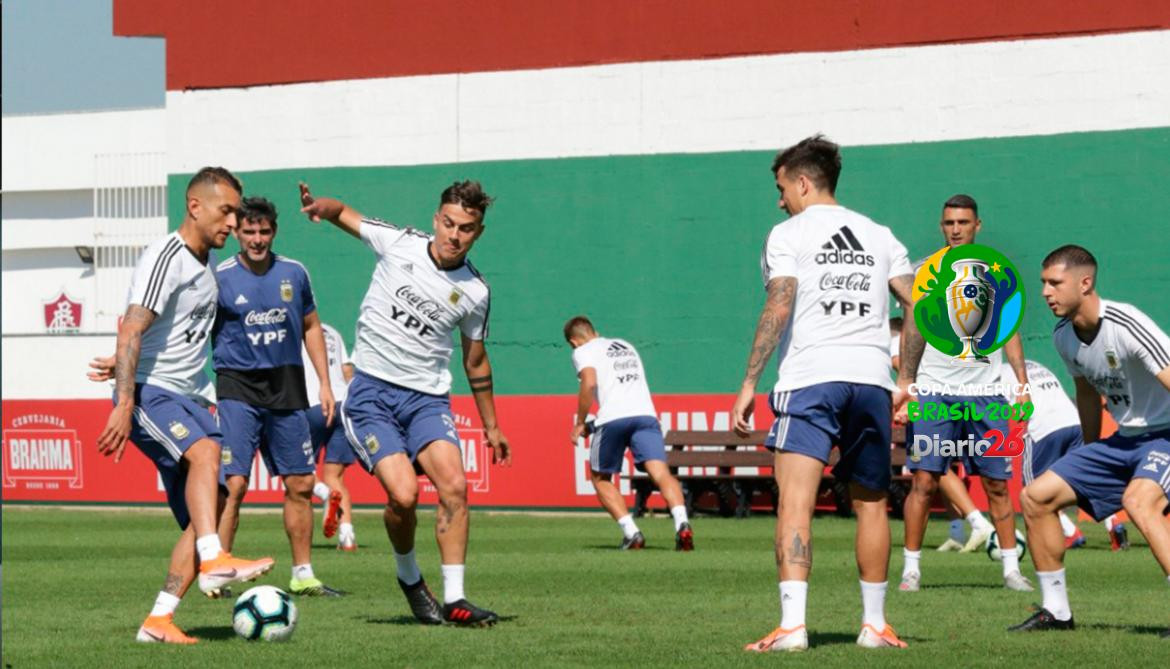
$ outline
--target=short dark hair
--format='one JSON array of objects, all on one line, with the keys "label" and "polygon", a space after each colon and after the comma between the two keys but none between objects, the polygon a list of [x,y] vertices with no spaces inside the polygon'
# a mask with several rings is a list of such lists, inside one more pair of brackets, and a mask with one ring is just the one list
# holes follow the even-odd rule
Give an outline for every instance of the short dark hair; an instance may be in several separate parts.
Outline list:
[{"label": "short dark hair", "polygon": [[243,193],[243,188],[241,183],[238,178],[225,168],[216,166],[207,166],[202,168],[192,177],[188,183],[186,191],[187,195],[198,185],[213,185],[216,183],[224,183],[232,187],[239,193]]},{"label": "short dark hair", "polygon": [[971,209],[976,216],[978,216],[978,206],[974,198],[965,194],[955,194],[943,204],[943,209],[952,208],[960,208]]},{"label": "short dark hair", "polygon": [[237,216],[240,221],[255,221],[266,220],[270,222],[275,229],[277,225],[277,210],[274,204],[266,198],[257,196],[252,196],[244,198],[238,211]]},{"label": "short dark hair", "polygon": [[1097,262],[1094,256],[1086,249],[1078,245],[1068,244],[1055,249],[1046,256],[1042,264],[1043,269],[1055,265],[1062,264],[1069,268],[1080,267],[1087,267],[1091,269],[1091,273],[1095,276],[1097,271]]},{"label": "short dark hair", "polygon": [[780,169],[785,168],[788,173],[796,172],[806,176],[819,188],[834,195],[842,165],[842,161],[838,145],[830,141],[821,134],[817,134],[779,152],[773,161],[772,168],[773,175],[777,176]]},{"label": "short dark hair", "polygon": [[582,336],[588,334],[597,333],[591,321],[585,315],[577,315],[568,320],[565,324],[563,329],[565,340],[568,341],[575,336]]},{"label": "short dark hair", "polygon": [[454,182],[441,193],[439,206],[446,204],[459,204],[466,210],[480,211],[481,217],[485,215],[487,210],[494,200],[483,191],[482,186],[478,181],[466,180]]}]

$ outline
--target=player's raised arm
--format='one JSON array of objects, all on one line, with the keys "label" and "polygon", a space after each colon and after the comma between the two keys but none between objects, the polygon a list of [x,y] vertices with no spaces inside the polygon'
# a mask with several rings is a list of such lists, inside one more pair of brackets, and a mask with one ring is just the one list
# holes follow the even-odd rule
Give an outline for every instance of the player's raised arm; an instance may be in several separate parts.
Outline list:
[{"label": "player's raised arm", "polygon": [[142,335],[154,320],[156,315],[153,311],[137,304],[130,304],[127,309],[124,319],[118,330],[115,360],[115,377],[117,404],[111,412],[106,425],[97,442],[99,452],[106,455],[114,454],[115,462],[120,461],[126,441],[129,435],[135,402],[135,380],[141,346]]},{"label": "player's raised arm", "polygon": [[461,335],[464,368],[480,416],[483,423],[486,437],[493,450],[493,463],[511,465],[510,446],[507,439],[499,427],[495,409],[491,366],[483,340],[473,340],[465,335]]},{"label": "player's raised arm", "polygon": [[767,296],[758,321],[750,352],[744,379],[732,412],[735,430],[745,436],[751,430],[748,421],[754,408],[755,392],[757,384],[781,337],[788,325],[798,283],[796,277],[783,276],[770,279],[767,285]]},{"label": "player's raised arm", "polygon": [[322,220],[327,220],[356,238],[361,238],[360,229],[363,215],[337,199],[331,198],[316,198],[311,195],[308,185],[303,182],[299,184],[302,207],[301,211],[306,214],[311,221],[316,223]]},{"label": "player's raised arm", "polygon": [[583,367],[579,374],[580,381],[575,425],[571,433],[571,441],[575,446],[586,431],[586,421],[596,395],[597,383],[597,377],[596,370],[592,367]]},{"label": "player's raised arm", "polygon": [[1084,443],[1088,444],[1100,440],[1102,418],[1102,399],[1100,394],[1085,377],[1074,377],[1075,386],[1076,404],[1081,425]]}]

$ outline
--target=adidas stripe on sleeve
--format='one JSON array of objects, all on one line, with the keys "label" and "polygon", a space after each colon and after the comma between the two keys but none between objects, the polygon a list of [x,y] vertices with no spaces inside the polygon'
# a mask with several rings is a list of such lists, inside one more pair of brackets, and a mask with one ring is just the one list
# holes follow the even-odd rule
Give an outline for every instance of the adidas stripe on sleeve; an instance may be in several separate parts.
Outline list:
[{"label": "adidas stripe on sleeve", "polygon": [[168,300],[178,284],[180,273],[176,271],[178,263],[175,258],[183,249],[184,245],[178,234],[173,234],[147,247],[140,258],[132,276],[128,304],[134,304],[147,308],[157,315],[161,313]]},{"label": "adidas stripe on sleeve", "polygon": [[1170,365],[1170,338],[1145,314],[1132,306],[1118,303],[1107,303],[1104,318],[1117,326],[1131,353],[1141,360],[1146,369],[1155,376]]}]

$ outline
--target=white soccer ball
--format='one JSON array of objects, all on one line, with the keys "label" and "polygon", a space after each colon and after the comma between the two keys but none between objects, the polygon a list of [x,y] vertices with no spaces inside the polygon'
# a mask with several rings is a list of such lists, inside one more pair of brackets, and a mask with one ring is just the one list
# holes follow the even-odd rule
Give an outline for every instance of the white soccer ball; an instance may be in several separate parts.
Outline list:
[{"label": "white soccer ball", "polygon": [[[985,548],[990,559],[996,561],[1002,561],[1002,551],[999,545],[997,532],[993,531],[987,541]],[[1015,532],[1017,547],[1021,560],[1026,554],[1026,537],[1018,528]]]},{"label": "white soccer ball", "polygon": [[238,598],[233,608],[233,627],[240,636],[247,640],[284,641],[291,637],[297,623],[298,611],[289,594],[274,586],[260,585],[249,589]]}]

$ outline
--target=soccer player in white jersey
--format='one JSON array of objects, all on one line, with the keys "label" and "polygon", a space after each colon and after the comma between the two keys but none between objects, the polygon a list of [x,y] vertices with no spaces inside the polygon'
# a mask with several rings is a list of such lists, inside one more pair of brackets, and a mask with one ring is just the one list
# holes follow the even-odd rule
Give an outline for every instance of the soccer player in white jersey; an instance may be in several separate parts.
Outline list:
[{"label": "soccer player in white jersey", "polygon": [[[356,456],[349,444],[340,420],[340,407],[346,396],[347,385],[353,377],[354,369],[341,334],[332,326],[322,322],[330,381],[336,401],[332,423],[327,422],[321,404],[310,407],[307,412],[314,448],[324,448],[325,453],[320,479],[314,487],[314,494],[325,502],[323,533],[326,538],[338,537],[338,550],[353,552],[357,547],[352,517],[352,500],[343,478],[345,469],[356,461]],[[306,385],[309,397],[314,397],[319,383],[312,369],[307,350],[302,346]]]},{"label": "soccer player in white jersey", "polygon": [[[862,627],[856,643],[866,647],[905,647],[885,618],[884,608],[890,547],[887,497],[891,474],[891,410],[903,403],[923,350],[923,340],[912,320],[912,269],[905,249],[888,228],[837,204],[834,194],[842,163],[837,145],[818,135],[780,152],[772,166],[781,206],[792,218],[773,227],[766,240],[761,262],[767,296],[758,322],[744,379],[732,411],[736,432],[747,434],[758,381],[774,350],[779,346],[779,377],[770,401],[775,417],[766,445],[775,451],[775,475],[780,493],[775,543],[781,614],[780,627],[745,649],[759,652],[807,649],[805,617],[809,573],[812,565],[811,525],[817,491],[833,445],[839,445],[842,454],[833,474],[850,485],[854,511],[859,519],[856,542],[863,606]],[[905,313],[897,388],[889,374],[888,291],[898,297]]]},{"label": "soccer player in white jersey", "polygon": [[[1041,274],[1044,298],[1058,321],[1053,334],[1054,344],[1076,384],[1076,402],[1085,444],[1065,455],[1024,489],[1021,499],[1033,559],[1043,596],[1041,609],[1011,630],[1023,631],[1074,628],[1063,561],[1064,545],[1057,513],[1074,502],[1099,521],[1123,507],[1147,540],[1170,585],[1170,521],[1164,516],[1170,494],[1170,337],[1142,311],[1131,305],[1103,299],[1096,291],[1097,261],[1082,247],[1066,244],[1046,256]],[[1101,397],[1118,426],[1118,433],[1101,440]]]},{"label": "soccer player in white jersey", "polygon": [[[1005,354],[1020,390],[1026,390],[1027,376],[1021,337],[1016,332],[1002,348],[988,355],[989,364],[975,367],[955,367],[949,356],[929,346],[923,354],[916,380],[919,402],[966,403],[981,407],[1003,400],[1001,395],[960,394],[960,387],[994,387],[1000,381],[1002,360]],[[1002,571],[1005,587],[1016,591],[1032,591],[1032,586],[1019,570],[1019,554],[1015,536],[1015,515],[1008,488],[1011,477],[1011,462],[1009,458],[977,455],[960,458],[968,474],[980,476],[988,499],[989,510],[1003,553]],[[921,576],[921,549],[929,517],[929,506],[943,474],[949,471],[954,458],[935,453],[918,455],[911,451],[907,466],[913,473],[913,485],[905,505],[904,561],[900,591],[918,592]],[[992,428],[1008,434],[1008,420],[992,420],[986,416],[981,419],[959,420],[924,418],[913,423],[914,440],[953,441],[978,438]],[[940,225],[945,243],[951,247],[974,243],[982,224],[975,199],[961,194],[950,198],[943,204]],[[988,528],[979,523],[981,513],[971,517],[973,534],[965,548],[972,547],[983,536],[989,536]],[[1027,403],[1028,397],[1021,393],[1017,401]]]},{"label": "soccer player in white jersey", "polygon": [[[137,635],[137,641],[189,644],[197,642],[174,625],[173,615],[180,600],[198,575],[199,589],[213,598],[230,582],[252,580],[271,569],[274,563],[271,557],[253,561],[236,558],[223,551],[216,530],[217,504],[222,504],[220,432],[207,407],[214,402],[214,390],[204,371],[208,355],[209,334],[215,319],[218,290],[209,264],[212,248],[221,248],[235,227],[242,186],[226,168],[207,167],[194,174],[186,190],[186,216],[177,231],[147,247],[134,268],[126,312],[118,330],[114,367],[115,405],[98,440],[99,451],[120,461],[127,438],[154,462],[166,490],[168,502],[183,533],[173,548],[165,585]],[[94,380],[108,378],[108,362],[96,360]]]},{"label": "soccer player in white jersey", "polygon": [[570,439],[575,447],[585,433],[589,411],[595,401],[599,405],[590,446],[590,473],[599,501],[624,531],[620,550],[643,549],[646,542],[611,477],[619,472],[627,447],[633,453],[636,465],[644,468],[667,502],[675,524],[676,536],[675,549],[681,551],[693,551],[693,531],[688,519],[681,486],[667,466],[663,434],[651,397],[642,361],[635,348],[628,341],[599,336],[590,320],[584,316],[576,316],[565,323],[563,334],[573,350],[572,360],[579,378],[578,408]]},{"label": "soccer player in white jersey", "polygon": [[[306,185],[301,184],[303,211],[314,221],[327,220],[368,245],[379,258],[360,310],[353,359],[356,370],[341,411],[343,423],[351,445],[367,470],[379,480],[389,496],[383,519],[395,553],[399,583],[418,621],[427,624],[491,625],[499,619],[495,613],[471,604],[464,596],[464,570],[468,532],[467,488],[458,436],[449,404],[451,377],[448,367],[453,348],[452,334],[459,330],[465,372],[496,463],[510,464],[510,447],[498,424],[493,397],[492,373],[484,342],[488,334],[490,291],[485,281],[466,257],[484,229],[483,218],[491,201],[477,181],[456,182],[442,192],[433,220],[434,235],[369,219],[334,198],[313,198]],[[415,466],[420,467],[438,491],[439,505],[435,529],[444,583],[444,603],[441,608],[423,580],[414,553],[418,484]]]}]

